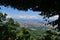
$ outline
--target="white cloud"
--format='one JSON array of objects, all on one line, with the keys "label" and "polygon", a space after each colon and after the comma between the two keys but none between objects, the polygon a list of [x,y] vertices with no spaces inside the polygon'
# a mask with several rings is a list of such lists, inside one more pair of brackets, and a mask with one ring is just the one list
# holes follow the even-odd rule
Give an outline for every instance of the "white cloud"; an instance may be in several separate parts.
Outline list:
[{"label": "white cloud", "polygon": [[6,18],[13,18],[11,17],[13,16],[10,15],[6,16]]},{"label": "white cloud", "polygon": [[51,17],[47,20],[52,21],[53,21],[57,19],[58,19],[58,17],[60,16],[56,15],[52,17]]},{"label": "white cloud", "polygon": [[49,18],[49,19],[53,19],[54,20],[58,19],[59,16],[57,15],[54,16]]},{"label": "white cloud", "polygon": [[[19,18],[28,19],[39,19],[39,16],[35,16],[31,15],[32,16],[28,15],[22,15],[18,16]],[[40,17],[40,19],[41,19],[41,18]]]},{"label": "white cloud", "polygon": [[7,15],[6,18],[18,18],[17,14],[16,16],[12,15],[11,15]]},{"label": "white cloud", "polygon": [[19,18],[26,19],[42,19],[42,17],[41,16],[37,16],[29,15],[20,15],[16,16],[18,15],[15,16],[9,15],[5,18],[14,18],[21,19]]},{"label": "white cloud", "polygon": [[[13,18],[22,19],[20,18],[25,19],[36,19],[43,20],[43,17],[42,16],[32,15],[20,15],[16,16],[18,15],[15,16],[9,15],[5,18]],[[47,20],[52,21],[53,21],[57,19],[58,19],[58,17],[60,16],[56,15],[52,17],[51,17]]]}]

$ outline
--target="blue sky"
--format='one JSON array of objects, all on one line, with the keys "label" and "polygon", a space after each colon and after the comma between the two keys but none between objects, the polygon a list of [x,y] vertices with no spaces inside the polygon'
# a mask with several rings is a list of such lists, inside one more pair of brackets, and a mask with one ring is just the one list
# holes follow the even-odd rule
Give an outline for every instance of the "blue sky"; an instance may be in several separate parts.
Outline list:
[{"label": "blue sky", "polygon": [[[18,9],[11,8],[9,5],[8,7],[0,6],[1,7],[0,12],[7,13],[8,14],[7,18],[12,17],[12,18],[21,19],[21,18],[24,19],[36,19],[40,20],[38,19],[43,20],[43,16],[37,15],[41,13],[42,12],[33,11],[28,9],[28,11],[16,10]],[[58,17],[58,15],[55,16],[48,19],[51,21],[52,20],[56,20]]]},{"label": "blue sky", "polygon": [[13,18],[20,18],[18,17],[23,18],[23,17],[26,18],[30,18],[28,17],[32,18],[36,18],[35,17],[37,18],[42,16],[38,15],[38,14],[42,13],[40,12],[33,11],[31,10],[25,11],[19,10],[9,7],[0,6],[1,8],[1,10],[0,11],[4,13],[7,13],[8,15],[8,17],[12,17],[13,15]]}]

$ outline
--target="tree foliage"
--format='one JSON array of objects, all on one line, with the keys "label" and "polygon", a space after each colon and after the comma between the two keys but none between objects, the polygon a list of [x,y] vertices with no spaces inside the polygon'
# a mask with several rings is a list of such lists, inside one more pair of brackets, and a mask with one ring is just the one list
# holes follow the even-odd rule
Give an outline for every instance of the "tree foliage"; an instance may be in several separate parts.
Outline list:
[{"label": "tree foliage", "polygon": [[59,7],[60,3],[60,0],[16,0],[18,1],[14,0],[1,0],[0,3],[0,5],[9,6],[19,9],[24,10],[30,9],[31,7],[32,10],[41,11],[47,11],[50,10],[48,11],[52,10],[56,10],[60,9],[60,5]]},{"label": "tree foliage", "polygon": [[0,39],[3,40],[8,40],[9,37],[14,40],[15,37],[16,39],[16,28],[20,26],[17,25],[17,22],[16,24],[12,18],[10,18],[7,20],[6,16],[8,15],[6,13],[4,14],[0,12],[0,36],[1,34]]},{"label": "tree foliage", "polygon": [[23,27],[21,28],[19,29],[21,30],[17,31],[17,38],[18,36],[17,40],[31,40],[33,38],[31,34],[27,28]]},{"label": "tree foliage", "polygon": [[[18,22],[16,22],[11,18],[6,18],[6,16],[7,14],[2,15],[4,14],[2,13],[0,13],[0,20],[1,18],[0,25],[0,40],[31,40],[32,37],[31,36],[30,32],[28,32],[30,31],[25,28],[20,28],[20,26]],[[4,19],[3,20],[3,18],[4,18]],[[30,37],[31,37],[31,38],[30,38]]]}]

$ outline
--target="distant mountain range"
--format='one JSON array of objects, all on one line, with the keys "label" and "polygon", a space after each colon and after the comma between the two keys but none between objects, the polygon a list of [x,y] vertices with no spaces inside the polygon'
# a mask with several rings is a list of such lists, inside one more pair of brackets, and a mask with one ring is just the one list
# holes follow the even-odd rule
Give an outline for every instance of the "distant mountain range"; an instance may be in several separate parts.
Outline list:
[{"label": "distant mountain range", "polygon": [[14,19],[15,21],[22,22],[35,22],[42,23],[46,23],[46,21],[42,20],[38,19],[40,20],[36,19]]},{"label": "distant mountain range", "polygon": [[37,27],[44,26],[48,26],[44,24],[47,23],[47,22],[43,20],[33,19],[13,19],[21,24],[20,25],[20,26],[31,27],[32,26]]}]

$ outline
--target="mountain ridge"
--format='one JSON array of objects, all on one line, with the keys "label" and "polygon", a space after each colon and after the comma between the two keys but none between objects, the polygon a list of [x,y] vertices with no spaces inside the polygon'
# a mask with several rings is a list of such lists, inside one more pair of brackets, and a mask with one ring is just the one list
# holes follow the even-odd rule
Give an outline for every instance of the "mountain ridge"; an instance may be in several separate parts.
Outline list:
[{"label": "mountain ridge", "polygon": [[19,22],[20,26],[28,26],[26,27],[33,26],[37,27],[44,26],[49,26],[44,24],[46,23],[47,23],[47,22],[43,20],[41,20],[33,19],[35,20],[31,19],[13,19],[18,22]]}]

